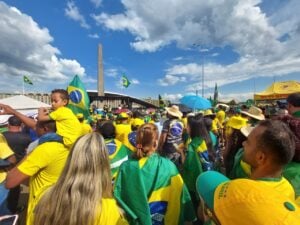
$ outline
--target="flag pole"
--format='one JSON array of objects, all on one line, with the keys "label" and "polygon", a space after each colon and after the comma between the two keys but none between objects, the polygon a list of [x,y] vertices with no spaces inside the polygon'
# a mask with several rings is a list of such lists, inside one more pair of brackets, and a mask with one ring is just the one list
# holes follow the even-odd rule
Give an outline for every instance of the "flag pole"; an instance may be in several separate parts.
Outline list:
[{"label": "flag pole", "polygon": [[23,79],[23,83],[22,81],[23,87],[23,95],[25,95],[25,91],[24,78]]}]

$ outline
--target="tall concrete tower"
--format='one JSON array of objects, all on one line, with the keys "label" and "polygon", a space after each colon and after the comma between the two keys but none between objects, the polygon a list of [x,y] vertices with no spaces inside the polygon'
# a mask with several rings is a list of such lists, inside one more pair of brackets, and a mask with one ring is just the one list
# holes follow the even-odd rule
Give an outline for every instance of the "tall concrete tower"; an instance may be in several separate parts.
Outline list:
[{"label": "tall concrete tower", "polygon": [[104,80],[103,63],[102,46],[100,43],[98,46],[98,96],[104,96]]}]

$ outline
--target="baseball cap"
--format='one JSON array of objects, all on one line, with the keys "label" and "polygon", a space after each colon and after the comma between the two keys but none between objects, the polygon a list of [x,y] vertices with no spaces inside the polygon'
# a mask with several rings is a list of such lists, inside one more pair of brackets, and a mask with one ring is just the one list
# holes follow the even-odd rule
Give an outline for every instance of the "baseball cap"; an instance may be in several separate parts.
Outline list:
[{"label": "baseball cap", "polygon": [[128,114],[124,112],[122,112],[118,115],[118,119],[125,119],[129,118]]},{"label": "baseball cap", "polygon": [[294,201],[265,183],[248,179],[238,179],[229,181],[226,177],[221,174],[217,175],[217,172],[209,171],[200,175],[197,180],[197,191],[207,205],[214,213],[222,225],[254,225],[276,224],[287,225],[294,225],[299,224],[300,218],[300,210]]}]

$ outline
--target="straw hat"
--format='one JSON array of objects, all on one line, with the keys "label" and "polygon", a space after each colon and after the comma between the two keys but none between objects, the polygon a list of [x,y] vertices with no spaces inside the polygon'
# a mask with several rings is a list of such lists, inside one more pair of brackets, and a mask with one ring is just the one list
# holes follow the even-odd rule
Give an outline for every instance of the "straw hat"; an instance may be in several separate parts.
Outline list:
[{"label": "straw hat", "polygon": [[182,116],[182,112],[180,111],[178,106],[174,105],[170,106],[172,107],[167,107],[165,108],[168,114],[169,114],[180,119]]},{"label": "straw hat", "polygon": [[253,106],[251,106],[248,111],[241,111],[241,113],[246,115],[257,120],[265,120],[265,116],[263,114],[262,110],[260,108]]},{"label": "straw hat", "polygon": [[250,136],[249,135],[255,127],[253,126],[246,126],[241,128],[241,133],[246,137]]}]

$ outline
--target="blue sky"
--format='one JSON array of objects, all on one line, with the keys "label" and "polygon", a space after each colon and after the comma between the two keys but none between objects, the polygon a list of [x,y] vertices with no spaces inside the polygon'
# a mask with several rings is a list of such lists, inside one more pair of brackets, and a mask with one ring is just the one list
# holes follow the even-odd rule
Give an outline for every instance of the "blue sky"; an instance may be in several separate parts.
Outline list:
[{"label": "blue sky", "polygon": [[[22,92],[22,78],[25,74],[34,82],[33,86],[25,86],[26,92],[49,92],[55,88],[65,88],[75,74],[79,75],[88,90],[97,89],[97,46],[100,42],[103,46],[105,90],[129,95],[141,98],[149,97],[156,98],[160,94],[165,98],[175,101],[187,93],[202,92],[202,65],[204,61],[204,89],[205,97],[213,96],[214,83],[218,83],[220,100],[234,99],[238,101],[253,97],[253,93],[266,89],[273,81],[300,80],[300,18],[298,14],[300,7],[300,0],[229,0],[225,1],[187,0],[71,0],[66,1],[60,0],[30,0],[26,1],[16,0],[0,1],[0,56],[1,92]],[[122,74],[126,75],[132,83],[127,89],[121,88],[120,81]]]}]

